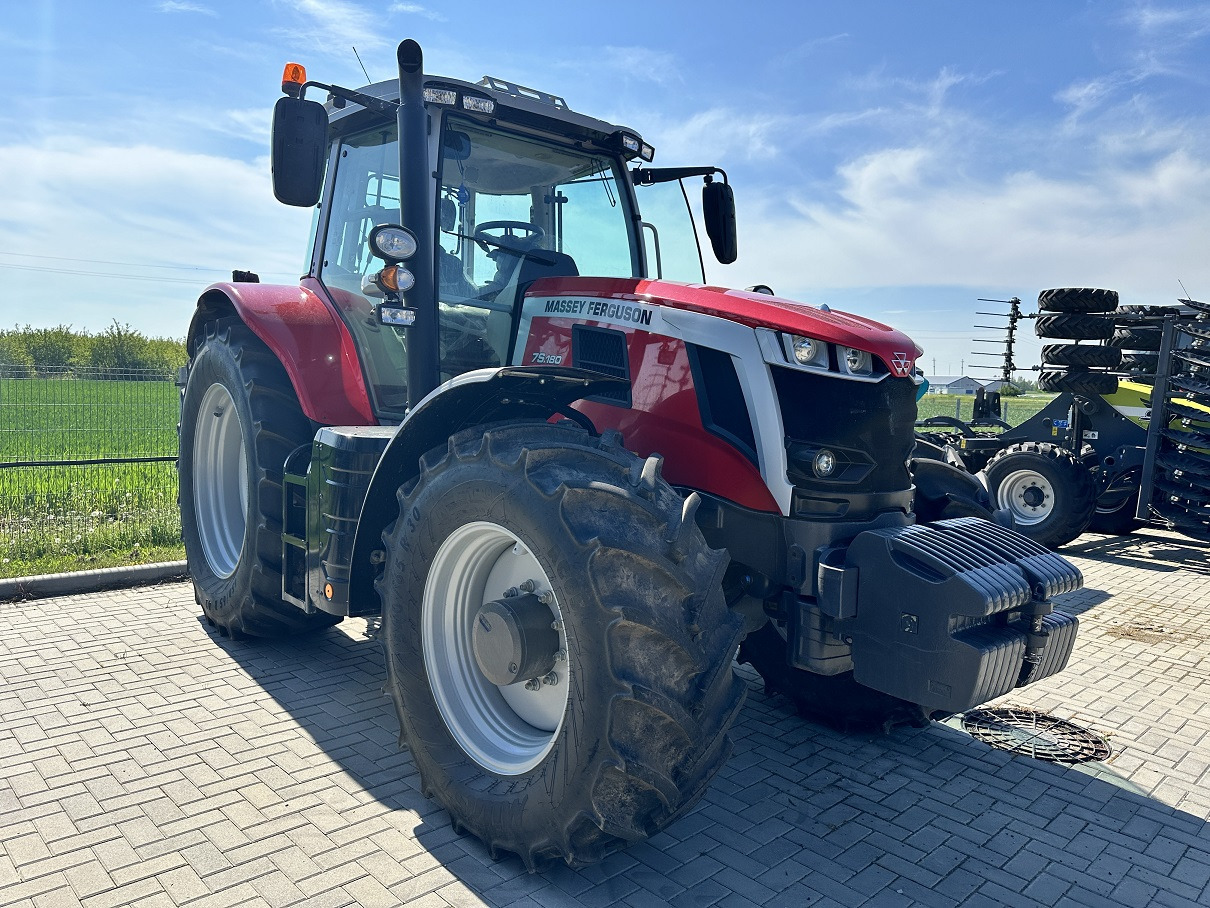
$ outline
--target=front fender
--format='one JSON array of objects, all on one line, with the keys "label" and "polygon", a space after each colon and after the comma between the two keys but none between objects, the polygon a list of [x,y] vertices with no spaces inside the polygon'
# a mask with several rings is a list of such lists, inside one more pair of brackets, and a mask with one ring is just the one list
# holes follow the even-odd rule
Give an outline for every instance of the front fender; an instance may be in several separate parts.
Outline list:
[{"label": "front fender", "polygon": [[376,425],[356,346],[344,322],[324,298],[324,291],[317,281],[307,279],[297,286],[227,282],[210,285],[199,300],[186,341],[191,356],[207,322],[235,314],[273,351],[285,369],[305,415],[321,425]]},{"label": "front fender", "polygon": [[349,598],[349,615],[375,614],[378,610],[372,581],[376,574],[372,553],[382,547],[381,533],[398,517],[397,492],[400,486],[419,474],[421,457],[462,429],[508,420],[535,419],[544,421],[563,411],[573,418],[586,419],[568,410],[570,404],[586,396],[605,393],[627,383],[622,379],[567,367],[516,367],[477,370],[460,375],[433,391],[411,411],[388,444],[372,476],[357,525],[351,562]]}]

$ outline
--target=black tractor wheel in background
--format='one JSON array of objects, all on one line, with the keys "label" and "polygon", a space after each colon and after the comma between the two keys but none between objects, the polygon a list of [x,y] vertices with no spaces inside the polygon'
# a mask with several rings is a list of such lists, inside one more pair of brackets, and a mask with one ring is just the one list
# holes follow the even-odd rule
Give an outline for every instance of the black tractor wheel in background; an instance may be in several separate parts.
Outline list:
[{"label": "black tractor wheel in background", "polygon": [[1179,306],[1131,305],[1117,307],[1111,314],[1116,318],[1121,318],[1132,323],[1140,319],[1147,320],[1152,320],[1179,316],[1181,311]]},{"label": "black tractor wheel in background", "polygon": [[282,364],[243,323],[230,318],[211,325],[191,362],[181,408],[179,459],[179,494],[183,538],[196,597],[207,619],[225,635],[283,636],[332,625],[340,619],[323,613],[309,614],[282,599],[282,503],[283,465],[289,453],[312,437],[313,426],[303,413]]},{"label": "black tractor wheel in background", "polygon": [[1115,368],[1119,365],[1121,357],[1120,349],[1108,346],[1087,344],[1049,344],[1042,347],[1041,360],[1044,365]]},{"label": "black tractor wheel in background", "polygon": [[1123,327],[1115,329],[1108,343],[1114,347],[1134,351],[1159,351],[1161,343],[1162,328],[1141,326],[1139,327]]},{"label": "black tractor wheel in background", "polygon": [[1042,311],[1076,313],[1095,313],[1110,312],[1118,306],[1119,298],[1117,291],[1091,288],[1058,288],[1042,291],[1038,297],[1038,308]]},{"label": "black tractor wheel in background", "polygon": [[1072,313],[1063,313],[1052,315],[1042,315],[1037,318],[1035,324],[1035,333],[1038,337],[1080,340],[1105,340],[1113,336],[1114,328],[1113,320],[1104,316]]},{"label": "black tractor wheel in background", "polygon": [[1116,375],[1103,372],[1079,371],[1069,371],[1064,372],[1044,371],[1039,374],[1038,386],[1041,390],[1058,393],[1067,392],[1077,394],[1092,395],[1113,394],[1118,388],[1118,379]]},{"label": "black tractor wheel in background", "polygon": [[387,569],[376,585],[382,602],[388,685],[425,794],[447,807],[456,827],[480,837],[492,853],[514,851],[530,869],[556,859],[583,865],[657,832],[693,806],[730,753],[728,734],[746,690],[731,668],[744,622],[726,606],[722,587],[727,555],[708,547],[693,518],[697,499],[684,500],[659,476],[660,458],[639,459],[622,448],[617,432],[594,438],[576,426],[523,422],[468,429],[423,458],[421,476],[399,489],[400,517],[384,536]]},{"label": "black tractor wheel in background", "polygon": [[1065,448],[1050,443],[1022,442],[1008,447],[994,456],[983,471],[994,506],[1012,512],[1016,530],[1045,546],[1055,548],[1073,540],[1087,529],[1096,506],[1096,494],[1091,471]]},{"label": "black tractor wheel in background", "polygon": [[1158,366],[1159,354],[1151,353],[1123,353],[1121,356],[1120,371],[1133,374],[1154,374]]},{"label": "black tractor wheel in background", "polygon": [[1097,499],[1096,506],[1088,527],[1088,531],[1113,535],[1129,535],[1143,523],[1135,517],[1139,498],[1138,478],[1136,474],[1132,488],[1116,489],[1105,494]]}]

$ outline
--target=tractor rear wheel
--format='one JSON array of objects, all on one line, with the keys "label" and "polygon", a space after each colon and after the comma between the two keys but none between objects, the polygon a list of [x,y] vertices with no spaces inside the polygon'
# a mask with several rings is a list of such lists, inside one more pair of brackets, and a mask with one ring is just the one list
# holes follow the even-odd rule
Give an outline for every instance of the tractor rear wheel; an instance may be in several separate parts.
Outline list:
[{"label": "tractor rear wheel", "polygon": [[400,517],[384,536],[387,563],[377,586],[382,602],[388,685],[425,794],[448,808],[456,828],[476,834],[493,853],[514,851],[531,870],[552,860],[584,865],[657,832],[692,807],[730,754],[729,732],[746,690],[731,668],[743,621],[727,608],[721,587],[727,556],[708,547],[694,520],[696,495],[685,501],[659,476],[659,456],[641,460],[623,449],[615,432],[596,439],[575,426],[520,422],[466,430],[423,458],[420,477],[399,489]]},{"label": "tractor rear wheel", "polygon": [[994,506],[1011,511],[1018,532],[1049,548],[1056,548],[1076,538],[1087,529],[1096,506],[1096,493],[1090,470],[1065,448],[1050,443],[1022,442],[1008,447],[996,454],[987,464],[984,473]]},{"label": "tractor rear wheel", "polygon": [[282,599],[282,475],[286,455],[312,437],[312,424],[303,414],[284,369],[267,347],[237,319],[226,319],[210,326],[191,362],[181,408],[178,472],[183,539],[196,598],[207,620],[224,635],[278,637],[332,625],[340,619],[324,613],[308,614]]}]

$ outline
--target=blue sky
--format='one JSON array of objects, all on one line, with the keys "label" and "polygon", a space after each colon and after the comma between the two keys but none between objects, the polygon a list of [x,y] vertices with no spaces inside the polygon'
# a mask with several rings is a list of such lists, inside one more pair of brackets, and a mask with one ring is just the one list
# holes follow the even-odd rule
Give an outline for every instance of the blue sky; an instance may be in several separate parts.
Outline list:
[{"label": "blue sky", "polygon": [[[1098,286],[1119,289],[1125,303],[1169,303],[1183,293],[1210,299],[1210,4],[1147,2],[874,2],[579,4],[562,2],[448,3],[339,0],[37,0],[7,6],[0,27],[0,325],[65,323],[98,331],[115,319],[153,335],[182,336],[199,289],[239,267],[257,270],[265,280],[292,282],[301,270],[310,215],[275,203],[268,183],[268,124],[284,61],[303,62],[312,78],[356,87],[365,81],[351,47],[355,46],[374,80],[394,75],[394,44],[406,36],[422,42],[427,71],[474,80],[487,73],[560,94],[576,110],[635,127],[657,148],[657,165],[715,163],[728,170],[739,204],[740,260],[708,269],[708,280],[734,287],[766,282],[783,296],[855,311],[902,328],[925,348],[924,369],[947,375],[986,359],[971,356],[979,322],[977,297],[1034,299],[1047,286]],[[1040,344],[1028,332],[1017,362],[1034,365]]]}]

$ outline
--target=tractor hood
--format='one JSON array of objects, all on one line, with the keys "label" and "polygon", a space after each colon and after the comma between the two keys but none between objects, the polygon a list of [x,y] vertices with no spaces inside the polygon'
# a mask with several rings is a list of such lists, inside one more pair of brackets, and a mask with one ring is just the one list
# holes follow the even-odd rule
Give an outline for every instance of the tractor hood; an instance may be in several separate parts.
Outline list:
[{"label": "tractor hood", "polygon": [[[569,306],[577,301],[614,300],[691,311],[729,320],[755,328],[765,328],[816,339],[869,352],[880,359],[892,375],[910,377],[920,352],[913,341],[901,332],[871,319],[764,294],[699,284],[690,284],[661,280],[571,277],[559,277],[536,280],[527,291],[527,297],[567,298]],[[591,314],[591,310],[577,310],[578,314]]]}]

